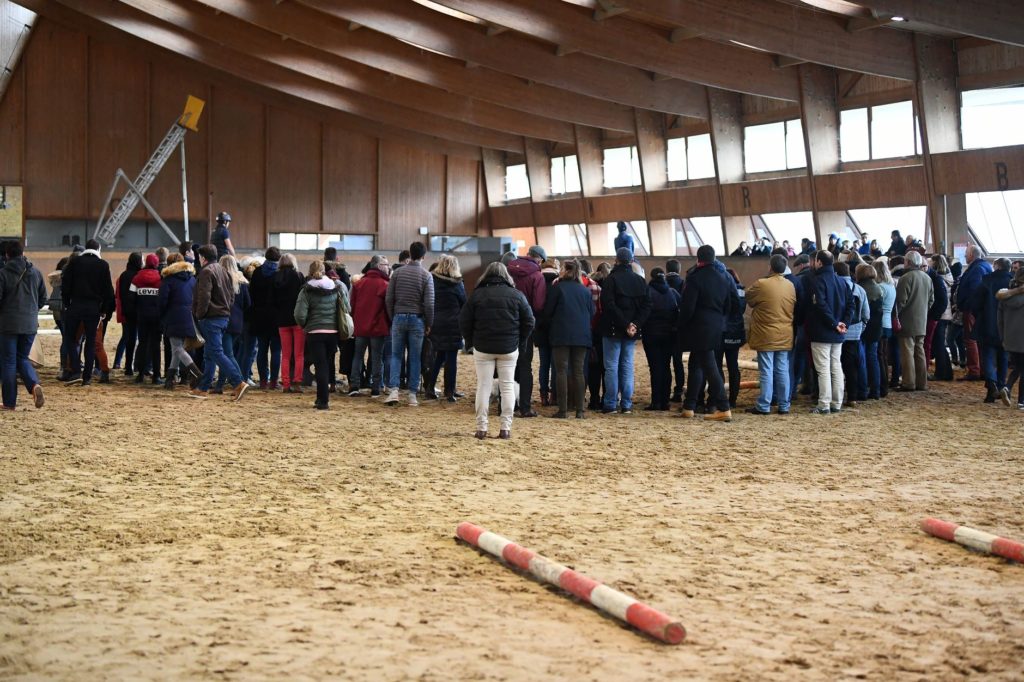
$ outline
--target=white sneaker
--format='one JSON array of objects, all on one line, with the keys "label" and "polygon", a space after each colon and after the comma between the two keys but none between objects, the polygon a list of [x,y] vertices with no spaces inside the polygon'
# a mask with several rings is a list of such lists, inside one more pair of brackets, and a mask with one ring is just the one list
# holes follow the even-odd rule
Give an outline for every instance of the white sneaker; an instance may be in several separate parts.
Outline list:
[{"label": "white sneaker", "polygon": [[408,405],[414,407],[419,405],[415,391],[409,391],[408,396]]},{"label": "white sneaker", "polygon": [[390,390],[384,402],[385,405],[397,405],[399,401],[399,390],[396,388]]}]

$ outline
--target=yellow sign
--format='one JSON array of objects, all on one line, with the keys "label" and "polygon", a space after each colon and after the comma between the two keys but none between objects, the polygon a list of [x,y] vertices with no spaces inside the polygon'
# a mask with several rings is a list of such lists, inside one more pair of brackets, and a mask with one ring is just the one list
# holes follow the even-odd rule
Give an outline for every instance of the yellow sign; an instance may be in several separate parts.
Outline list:
[{"label": "yellow sign", "polygon": [[186,104],[185,109],[179,120],[181,125],[195,132],[198,132],[198,121],[205,105],[205,101],[190,95],[189,94]]},{"label": "yellow sign", "polygon": [[15,185],[0,185],[0,237],[21,239],[23,235],[24,218],[23,207],[23,187]]}]

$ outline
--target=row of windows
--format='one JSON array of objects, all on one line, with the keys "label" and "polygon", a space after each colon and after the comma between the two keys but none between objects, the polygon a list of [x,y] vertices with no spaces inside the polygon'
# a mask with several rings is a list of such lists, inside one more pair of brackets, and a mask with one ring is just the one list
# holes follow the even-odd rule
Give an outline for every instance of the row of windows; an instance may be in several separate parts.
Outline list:
[{"label": "row of windows", "polygon": [[[849,162],[917,156],[922,150],[919,126],[911,101],[841,111],[840,124],[840,159]],[[961,112],[963,147],[967,149],[1024,144],[1024,87],[963,92]],[[744,156],[746,173],[754,173],[805,168],[807,163],[801,120],[793,120],[745,127],[744,132]],[[715,177],[710,134],[668,139],[666,160],[669,181],[680,181]],[[604,188],[638,187],[642,182],[637,147],[631,146],[603,150]],[[551,195],[580,191],[580,178],[577,157],[573,155],[551,159]],[[530,194],[525,164],[507,167],[506,191],[508,200],[527,198]]]}]

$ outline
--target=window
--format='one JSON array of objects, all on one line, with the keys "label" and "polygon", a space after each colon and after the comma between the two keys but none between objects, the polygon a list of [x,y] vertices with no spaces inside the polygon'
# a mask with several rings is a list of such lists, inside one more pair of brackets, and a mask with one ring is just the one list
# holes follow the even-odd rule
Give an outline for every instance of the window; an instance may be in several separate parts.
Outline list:
[{"label": "window", "polygon": [[1024,128],[1020,124],[1024,117],[1024,87],[1013,87],[962,92],[961,124],[964,149],[985,148],[1012,145],[1024,144]]},{"label": "window", "polygon": [[332,246],[340,250],[373,250],[373,235],[345,235],[318,233],[270,233],[269,238],[269,245],[278,247],[283,251],[317,251]]},{"label": "window", "polygon": [[916,154],[915,133],[915,123],[912,103],[907,101],[871,107],[870,118],[871,140],[871,158],[875,159],[912,156]]},{"label": "window", "polygon": [[795,119],[789,121],[746,127],[744,133],[744,145],[745,167],[747,173],[754,173],[807,167],[801,120]]},{"label": "window", "polygon": [[577,155],[551,158],[551,195],[557,195],[581,191],[581,186]]},{"label": "window", "polygon": [[1001,192],[971,193],[966,194],[968,224],[986,251],[993,253],[1024,253],[1024,190]]},{"label": "window", "polygon": [[681,138],[672,138],[668,140],[667,145],[668,177],[669,181],[675,181],[714,177],[715,173],[709,134]]},{"label": "window", "polygon": [[[724,240],[722,223],[720,217],[716,216],[709,217],[699,217],[688,219],[695,229],[701,243],[710,245],[714,248],[717,255],[722,255],[724,250]],[[691,239],[691,246],[696,245]]]},{"label": "window", "polygon": [[505,182],[506,188],[506,200],[508,201],[530,197],[530,187],[525,164],[519,164],[517,165],[507,166]]},{"label": "window", "polygon": [[[891,243],[890,236],[893,230],[899,230],[904,237],[911,235],[927,243],[930,234],[927,226],[927,210],[925,206],[911,206],[869,209],[852,209],[846,212],[867,241],[877,240],[880,249],[885,252]],[[842,238],[855,239],[851,231]]]},{"label": "window", "polygon": [[813,214],[809,210],[808,211],[794,212],[767,214],[761,214],[760,218],[771,233],[772,239],[779,242],[788,241],[790,246],[798,252],[801,250],[801,240],[806,238],[816,242]]},{"label": "window", "polygon": [[870,147],[870,139],[867,107],[858,109],[846,110],[841,112],[840,129],[840,154],[842,162],[867,160],[871,158]]},{"label": "window", "polygon": [[628,147],[613,148],[604,150],[604,187],[610,188],[637,186],[641,184],[641,178],[638,154],[636,146]]},{"label": "window", "polygon": [[682,255],[695,256],[698,248],[704,243],[699,236],[691,219],[675,219],[673,222],[675,228],[676,244],[676,255]]},{"label": "window", "polygon": [[553,253],[575,256],[589,256],[587,225],[583,224],[562,224],[554,226],[556,247]]}]

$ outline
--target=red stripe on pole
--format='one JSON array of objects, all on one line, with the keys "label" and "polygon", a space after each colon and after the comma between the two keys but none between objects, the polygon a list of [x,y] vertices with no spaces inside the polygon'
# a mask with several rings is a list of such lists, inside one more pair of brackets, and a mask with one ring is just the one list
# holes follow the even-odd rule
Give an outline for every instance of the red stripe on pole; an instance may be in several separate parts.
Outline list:
[{"label": "red stripe on pole", "polygon": [[536,556],[535,552],[514,543],[511,543],[504,548],[502,553],[505,560],[511,564],[521,569],[526,570],[530,570],[530,560]]},{"label": "red stripe on pole", "polygon": [[628,608],[626,618],[630,624],[656,638],[671,644],[680,643],[686,636],[685,628],[680,624],[675,622],[668,616],[642,603],[635,603]]},{"label": "red stripe on pole", "polygon": [[588,577],[578,573],[570,569],[566,569],[559,578],[559,583],[562,588],[589,603],[590,599],[591,593],[600,583]]},{"label": "red stripe on pole", "polygon": [[921,529],[925,532],[936,537],[949,541],[955,542],[955,531],[959,526],[953,523],[933,518],[926,518],[921,523]]},{"label": "red stripe on pole", "polygon": [[485,532],[484,529],[467,522],[461,522],[457,528],[457,536],[468,543],[474,546],[478,546],[479,537]]},{"label": "red stripe on pole", "polygon": [[1024,563],[1024,544],[1001,537],[992,542],[991,551],[994,554],[1017,562]]}]

